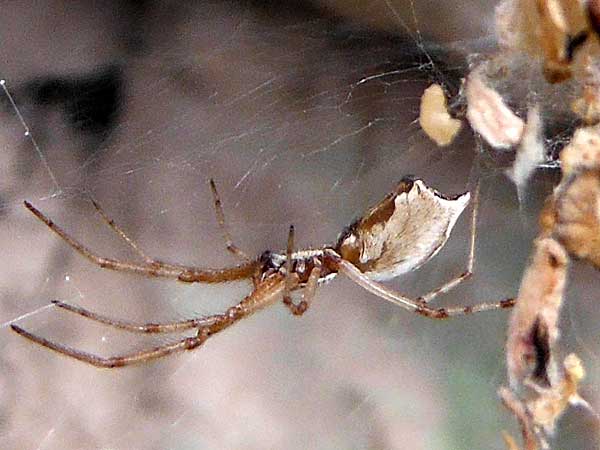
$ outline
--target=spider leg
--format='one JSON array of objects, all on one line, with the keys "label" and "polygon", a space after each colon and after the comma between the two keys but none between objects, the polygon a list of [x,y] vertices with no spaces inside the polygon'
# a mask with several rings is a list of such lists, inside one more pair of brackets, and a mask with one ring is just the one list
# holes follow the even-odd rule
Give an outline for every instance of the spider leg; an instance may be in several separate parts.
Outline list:
[{"label": "spider leg", "polygon": [[298,304],[294,303],[291,297],[292,290],[297,283],[292,276],[293,274],[293,268],[292,257],[294,245],[294,228],[292,224],[289,230],[286,253],[286,269],[285,286],[283,294],[283,302],[290,310],[295,315],[300,316],[307,310],[314,296],[321,272],[320,261],[316,258],[313,259],[315,265],[311,270],[304,291],[302,299]]},{"label": "spider leg", "polygon": [[421,299],[412,299],[402,295],[369,278],[351,263],[343,259],[332,250],[328,249],[325,254],[328,262],[338,268],[338,271],[343,273],[360,286],[377,296],[408,310],[429,318],[438,319],[444,319],[449,317],[465,315],[473,313],[491,310],[509,308],[515,305],[515,299],[507,299],[492,303],[485,303],[469,306],[462,306],[443,308],[433,308],[427,305],[427,303]]},{"label": "spider leg", "polygon": [[[40,345],[72,358],[79,360],[98,367],[109,368],[121,367],[156,359],[175,353],[195,349],[204,343],[209,337],[220,332],[248,316],[274,303],[284,289],[285,281],[282,275],[277,274],[260,283],[252,293],[247,296],[235,306],[228,309],[225,313],[206,317],[205,321],[209,324],[200,326],[196,336],[185,338],[176,342],[129,354],[109,357],[102,357],[54,342],[29,332],[16,325],[10,325],[14,332]],[[297,285],[297,277],[294,278]]]},{"label": "spider leg", "polygon": [[170,354],[193,349],[197,347],[203,343],[203,338],[197,336],[189,337],[174,343],[156,347],[151,349],[130,354],[111,357],[103,357],[69,347],[49,340],[31,333],[15,325],[11,325],[13,331],[30,340],[40,345],[72,358],[88,363],[97,367],[108,368],[120,367],[162,357]]},{"label": "spider leg", "polygon": [[216,185],[213,179],[209,181],[214,201],[214,205],[218,223],[228,251],[245,261],[249,261],[251,258],[234,244],[227,226],[226,223],[221,200],[217,190]]},{"label": "spider leg", "polygon": [[285,288],[283,294],[283,303],[288,306],[293,304],[291,297],[291,276],[293,269],[293,265],[292,258],[294,243],[294,226],[290,225],[288,236],[286,251],[286,271]]},{"label": "spider leg", "polygon": [[249,261],[234,267],[217,269],[203,268],[173,264],[157,261],[150,263],[137,263],[106,258],[98,255],[73,238],[46,216],[25,200],[24,204],[39,220],[43,222],[55,233],[70,245],[73,249],[98,266],[112,270],[139,274],[150,277],[161,277],[174,279],[184,282],[195,282],[218,283],[250,278],[254,276],[260,265],[257,261]]},{"label": "spider leg", "polygon": [[154,264],[155,262],[152,258],[148,257],[134,241],[115,223],[115,221],[108,216],[97,202],[90,196],[90,200],[97,211],[110,228],[118,234],[147,264]]},{"label": "spider leg", "polygon": [[201,317],[180,321],[168,323],[137,323],[111,318],[94,312],[78,306],[58,301],[51,302],[58,307],[79,315],[94,321],[108,325],[117,328],[133,332],[148,333],[169,333],[211,325],[216,320],[209,318]]},{"label": "spider leg", "polygon": [[284,296],[284,303],[291,311],[295,315],[300,316],[304,314],[309,307],[314,298],[319,279],[321,275],[321,265],[319,259],[315,257],[314,261],[315,265],[312,269],[310,273],[303,292],[302,299],[298,304],[294,304],[291,300],[287,304]]},{"label": "spider leg", "polygon": [[475,250],[477,226],[477,221],[479,205],[480,191],[480,184],[477,182],[473,200],[470,229],[470,242],[467,269],[461,274],[455,277],[441,286],[420,297],[420,300],[427,303],[437,296],[448,292],[473,275],[475,259]]}]

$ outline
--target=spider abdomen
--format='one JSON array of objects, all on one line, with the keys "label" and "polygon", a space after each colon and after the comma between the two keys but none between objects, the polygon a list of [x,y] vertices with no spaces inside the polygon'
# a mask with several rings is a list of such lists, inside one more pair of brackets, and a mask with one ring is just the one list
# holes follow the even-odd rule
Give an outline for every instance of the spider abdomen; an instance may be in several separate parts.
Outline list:
[{"label": "spider abdomen", "polygon": [[437,254],[446,242],[458,218],[468,204],[470,197],[469,192],[453,197],[448,197],[425,185],[422,180],[405,178],[392,193],[344,231],[338,240],[335,250],[344,259],[350,262],[370,278],[374,280],[388,280],[407,272],[413,271]]}]

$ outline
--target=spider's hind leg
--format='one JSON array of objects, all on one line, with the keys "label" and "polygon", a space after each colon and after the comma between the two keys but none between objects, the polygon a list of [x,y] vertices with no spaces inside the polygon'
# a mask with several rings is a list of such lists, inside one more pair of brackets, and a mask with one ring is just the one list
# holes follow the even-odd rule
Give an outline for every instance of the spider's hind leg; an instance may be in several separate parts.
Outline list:
[{"label": "spider's hind leg", "polygon": [[515,306],[515,299],[509,298],[500,301],[489,303],[480,303],[475,305],[434,308],[430,307],[422,298],[412,299],[384,286],[384,285],[369,278],[351,263],[343,259],[333,251],[329,251],[326,256],[330,263],[336,265],[339,272],[344,274],[360,286],[375,295],[407,310],[432,319],[445,319],[450,317],[466,315],[486,311],[509,308]]},{"label": "spider's hind leg", "polygon": [[470,229],[470,239],[469,252],[466,270],[452,279],[440,286],[432,290],[418,299],[426,304],[427,303],[439,295],[449,292],[454,288],[473,275],[475,259],[475,252],[477,229],[477,222],[479,205],[480,191],[480,184],[478,183],[475,189],[475,193],[473,197],[473,202]]},{"label": "spider's hind leg", "polygon": [[[213,269],[167,263],[150,259],[142,253],[141,254],[147,262],[140,263],[114,259],[101,256],[91,250],[74,238],[43,213],[25,200],[24,205],[42,222],[76,251],[99,267],[117,271],[133,273],[150,277],[161,277],[173,279],[188,283],[196,282],[219,283],[243,279],[252,278],[258,269],[258,262],[251,260],[233,267]],[[114,230],[121,230],[113,223],[108,223]],[[133,241],[125,239],[131,246]]]}]

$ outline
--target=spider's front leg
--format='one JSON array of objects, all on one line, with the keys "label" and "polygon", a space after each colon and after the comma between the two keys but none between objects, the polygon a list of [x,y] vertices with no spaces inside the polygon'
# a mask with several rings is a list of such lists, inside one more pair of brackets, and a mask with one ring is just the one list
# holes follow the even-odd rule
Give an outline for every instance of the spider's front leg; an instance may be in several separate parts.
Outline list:
[{"label": "spider's front leg", "polygon": [[146,256],[132,239],[128,237],[116,223],[106,215],[97,203],[93,203],[96,208],[108,225],[123,239],[144,259],[143,263],[118,260],[101,256],[97,254],[78,241],[31,204],[25,200],[24,205],[41,221],[76,251],[96,265],[102,268],[118,271],[133,273],[150,277],[160,277],[169,278],[188,283],[202,282],[209,283],[219,283],[251,278],[255,275],[259,263],[255,260],[249,260],[233,267],[221,268],[202,268],[177,264],[172,264],[155,260]]},{"label": "spider's front leg", "polygon": [[305,286],[301,301],[297,305],[292,301],[291,297],[284,297],[283,302],[290,310],[294,315],[299,316],[303,315],[307,310],[312,302],[321,273],[321,266],[319,258],[314,258],[314,266],[309,275],[308,280]]}]

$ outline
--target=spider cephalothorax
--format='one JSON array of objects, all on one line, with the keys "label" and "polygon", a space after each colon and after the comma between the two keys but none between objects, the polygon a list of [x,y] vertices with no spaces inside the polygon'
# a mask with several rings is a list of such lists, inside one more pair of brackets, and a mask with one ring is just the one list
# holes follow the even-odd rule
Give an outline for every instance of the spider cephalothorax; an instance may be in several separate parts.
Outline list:
[{"label": "spider cephalothorax", "polygon": [[[291,255],[291,273],[297,275],[298,279],[298,284],[297,288],[301,288],[305,286],[311,273],[316,266],[322,266],[318,284],[322,284],[334,279],[338,272],[324,267],[324,249],[312,249],[293,252]],[[260,282],[277,273],[287,276],[287,255],[270,251],[265,251],[259,258],[261,265],[260,272]]]}]

